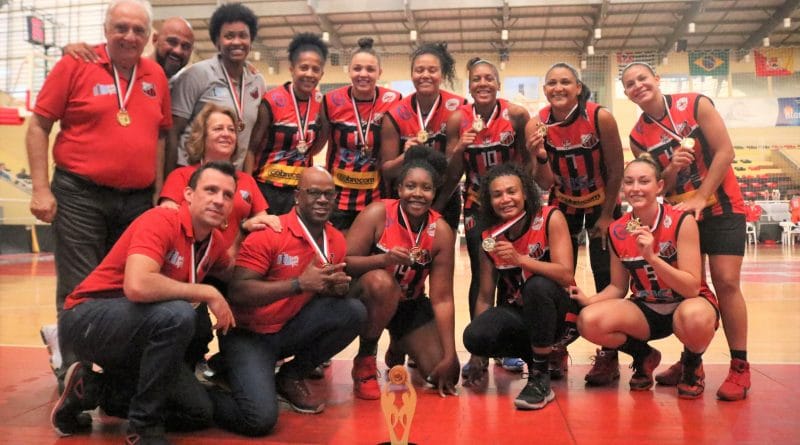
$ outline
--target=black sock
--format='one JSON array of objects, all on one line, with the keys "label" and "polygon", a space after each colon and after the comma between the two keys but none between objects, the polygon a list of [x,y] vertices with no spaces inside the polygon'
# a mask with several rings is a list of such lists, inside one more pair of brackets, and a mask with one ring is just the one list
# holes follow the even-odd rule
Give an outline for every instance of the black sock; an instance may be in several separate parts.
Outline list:
[{"label": "black sock", "polygon": [[548,373],[548,362],[549,354],[540,354],[533,351],[532,356],[533,356],[531,364],[528,365],[532,370],[536,370],[543,373]]},{"label": "black sock", "polygon": [[732,358],[737,359],[744,361],[747,361],[747,351],[745,350],[735,350],[731,349],[730,351]]},{"label": "black sock", "polygon": [[703,352],[699,353],[692,352],[685,348],[684,347],[683,358],[683,362],[684,366],[693,369],[697,368],[702,362],[702,358]]},{"label": "black sock", "polygon": [[634,361],[641,361],[649,354],[652,349],[645,341],[639,340],[635,338],[628,336],[626,341],[619,347],[617,349],[630,355],[634,358]]},{"label": "black sock", "polygon": [[373,355],[374,357],[377,353],[378,338],[373,339],[369,339],[361,338],[357,355],[357,357],[361,357]]}]

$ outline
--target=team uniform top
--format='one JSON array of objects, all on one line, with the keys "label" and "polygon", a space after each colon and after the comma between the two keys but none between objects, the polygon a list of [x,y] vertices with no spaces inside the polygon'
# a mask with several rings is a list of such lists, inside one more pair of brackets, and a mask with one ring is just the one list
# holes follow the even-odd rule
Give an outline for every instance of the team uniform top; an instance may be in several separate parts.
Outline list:
[{"label": "team uniform top", "polygon": [[[276,187],[297,187],[300,175],[305,168],[313,165],[313,159],[308,152],[301,153],[296,149],[301,129],[305,126],[307,112],[308,114],[308,131],[304,137],[309,151],[321,126],[319,118],[322,95],[317,89],[312,93],[309,100],[297,100],[301,122],[298,122],[298,113],[294,107],[290,81],[267,92],[263,98],[263,102],[267,107],[272,118],[272,124],[268,129],[266,141],[256,157],[256,162],[253,174],[257,181],[270,184]],[[307,111],[310,103],[311,110]]]},{"label": "team uniform top", "polygon": [[[446,125],[450,115],[461,106],[467,103],[465,98],[440,89],[439,102],[435,109],[429,112],[433,114],[428,122],[425,129],[428,135],[428,139],[424,144],[445,154],[446,148]],[[388,117],[400,137],[400,153],[402,153],[407,140],[417,137],[421,129],[420,122],[420,117],[417,113],[417,107],[416,92],[402,99],[389,110]],[[425,122],[429,115],[423,115],[421,120]]]},{"label": "team uniform top", "polygon": [[172,127],[171,105],[167,80],[161,67],[151,59],[141,57],[136,68],[136,77],[131,84],[125,76],[119,76],[123,94],[133,87],[126,109],[130,116],[130,124],[122,127],[117,120],[119,107],[112,66],[104,44],[92,47],[99,60],[95,62],[86,62],[69,57],[61,58],[47,77],[37,97],[34,113],[60,123],[60,129],[53,146],[53,157],[57,167],[87,178],[96,184],[119,189],[142,189],[151,186],[155,180],[155,170],[159,131]]},{"label": "team uniform top", "polygon": [[377,157],[380,151],[383,119],[389,110],[402,97],[399,92],[380,87],[375,88],[375,100],[355,100],[360,118],[361,131],[366,134],[370,115],[373,119],[367,137],[367,144],[365,148],[358,131],[359,119],[353,108],[352,86],[345,86],[326,93],[324,102],[325,112],[331,127],[328,147],[327,168],[332,174],[336,188],[339,192],[338,209],[348,211],[359,211],[373,201],[381,198],[381,178],[377,166]]},{"label": "team uniform top", "polygon": [[[693,196],[707,175],[713,156],[702,130],[696,120],[699,99],[706,96],[695,93],[665,95],[669,108],[668,113],[659,123],[671,129],[670,115],[677,128],[673,129],[679,136],[695,138],[696,143],[694,150],[695,162],[678,173],[674,189],[668,192],[665,199],[673,205],[686,200]],[[651,154],[656,161],[664,168],[668,167],[674,151],[681,144],[643,113],[636,124],[630,135],[631,144]],[[719,187],[708,198],[707,205],[699,219],[733,213],[744,214],[744,203],[740,189],[732,168],[728,166],[725,176]]]},{"label": "team uniform top", "polygon": [[[279,216],[281,225],[284,229],[280,234],[270,229],[251,233],[243,242],[236,258],[236,266],[251,270],[261,275],[265,281],[283,281],[298,277],[312,261],[320,267],[321,262],[311,242],[306,238],[298,220],[296,210],[294,207],[289,213]],[[307,291],[294,295],[288,296],[265,306],[253,307],[231,306],[238,326],[257,333],[276,333],[297,314],[308,301],[316,295],[312,292]],[[328,242],[329,263],[338,263],[343,261],[346,251],[345,237],[328,222],[324,229]]]},{"label": "team uniform top", "polygon": [[[268,209],[268,204],[260,192],[254,179],[249,175],[238,170],[236,174],[237,182],[237,189],[233,203],[233,208],[228,217],[227,223],[222,230],[225,244],[229,247],[233,245],[239,232],[240,223],[251,216]],[[171,172],[166,179],[160,194],[160,199],[169,199],[180,205],[184,202],[184,189],[188,185],[190,177],[201,165],[196,165],[181,167]]]},{"label": "team uniform top", "polygon": [[157,207],[149,210],[133,221],[97,268],[86,277],[67,298],[63,308],[70,309],[90,299],[119,297],[123,289],[125,266],[130,255],[137,254],[145,255],[159,264],[161,274],[169,278],[186,283],[200,283],[212,268],[225,269],[230,263],[226,246],[220,231],[215,228],[205,242],[199,242],[194,236],[191,216],[187,205],[183,204],[178,211],[171,209]]},{"label": "team uniform top", "polygon": [[[257,118],[260,99],[266,90],[266,84],[261,74],[252,74],[246,66],[243,71],[241,91],[234,90],[237,96],[241,95],[242,115],[240,115],[226,78],[220,55],[195,63],[176,74],[170,81],[172,92],[172,114],[185,119],[190,123],[200,112],[206,103],[212,103],[235,111],[236,115],[245,123],[245,128],[237,135],[237,149],[232,161],[238,168],[242,167],[253,127]],[[178,152],[178,165],[188,165],[186,147],[191,131],[191,125],[187,125],[180,137]]]},{"label": "team uniform top", "polygon": [[[626,226],[632,217],[632,212],[626,214],[621,218],[613,222],[609,227],[609,238],[614,251],[630,275],[631,300],[641,300],[647,303],[656,304],[678,303],[686,298],[667,287],[663,281],[658,277],[653,269],[640,254],[635,237],[626,231]],[[677,267],[678,256],[677,247],[677,239],[683,219],[689,214],[676,210],[667,203],[659,206],[659,212],[656,222],[651,230],[653,237],[653,246],[659,257],[673,267]],[[716,298],[707,286],[704,276],[701,280],[700,295],[717,307]]]},{"label": "team uniform top", "polygon": [[[511,162],[521,162],[522,158],[515,145],[515,131],[509,117],[509,103],[503,99],[497,99],[497,109],[491,118],[491,122],[478,134],[473,144],[466,147],[463,153],[464,169],[467,175],[464,193],[464,209],[466,210],[479,207],[479,193],[481,179],[493,165]],[[458,110],[462,115],[460,134],[464,133],[471,128],[474,118],[473,105],[462,105]]]},{"label": "team uniform top", "polygon": [[[543,262],[550,262],[550,254],[548,236],[548,225],[553,212],[556,208],[552,206],[543,206],[533,219],[527,214],[524,221],[530,221],[529,229],[524,231],[520,237],[512,240],[507,237],[507,232],[497,236],[496,240],[506,240],[511,242],[517,252]],[[522,304],[522,297],[521,292],[525,282],[531,275],[520,267],[506,264],[492,252],[486,252],[499,273],[498,287],[505,290],[506,301],[511,304]],[[502,224],[483,231],[480,238],[485,239],[490,237],[492,232],[502,225]]]},{"label": "team uniform top", "polygon": [[566,121],[554,125],[550,104],[539,111],[540,120],[545,124],[549,124],[547,136],[544,141],[550,167],[556,180],[550,195],[550,204],[555,206],[568,215],[600,211],[605,200],[605,166],[598,125],[598,114],[602,107],[593,102],[586,102],[585,108],[569,117]]},{"label": "team uniform top", "polygon": [[[410,266],[404,265],[397,265],[387,266],[386,270],[391,273],[401,288],[406,299],[414,299],[425,295],[425,282],[430,272],[432,261],[432,252],[435,236],[437,222],[440,218],[440,214],[433,210],[429,210],[427,219],[420,234],[418,243],[413,243],[399,210],[400,200],[384,199],[386,216],[384,230],[372,253],[387,253],[394,247],[402,247],[410,249],[416,245],[423,250],[419,260]],[[415,239],[418,234],[414,233]]]},{"label": "team uniform top", "polygon": [[800,219],[800,197],[794,196],[789,202],[791,217],[792,222],[797,223]]}]

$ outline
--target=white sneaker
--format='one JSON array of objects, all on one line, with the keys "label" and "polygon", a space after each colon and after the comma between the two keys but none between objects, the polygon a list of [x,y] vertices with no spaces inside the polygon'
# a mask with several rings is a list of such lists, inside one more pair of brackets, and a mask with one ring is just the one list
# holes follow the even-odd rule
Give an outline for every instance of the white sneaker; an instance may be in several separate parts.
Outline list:
[{"label": "white sneaker", "polygon": [[50,365],[54,372],[62,367],[62,358],[60,352],[58,336],[58,326],[55,324],[41,326],[40,333],[42,340],[47,347],[50,358]]}]

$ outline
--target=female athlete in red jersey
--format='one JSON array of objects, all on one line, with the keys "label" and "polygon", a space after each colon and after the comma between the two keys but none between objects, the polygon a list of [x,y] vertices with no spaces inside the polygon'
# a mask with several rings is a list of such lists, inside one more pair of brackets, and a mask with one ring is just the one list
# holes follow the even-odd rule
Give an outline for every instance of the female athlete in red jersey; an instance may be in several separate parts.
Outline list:
[{"label": "female athlete in red jersey", "polygon": [[[656,198],[663,190],[664,184],[659,167],[649,155],[643,154],[628,165],[624,173],[622,189],[633,210],[610,225],[609,232],[611,247],[611,284],[590,299],[576,287],[570,289],[571,295],[584,306],[578,319],[579,332],[591,342],[623,351],[633,356],[633,375],[630,381],[631,390],[648,390],[653,384],[653,372],[660,362],[661,353],[648,345],[647,341],[666,337],[674,332],[685,348],[680,360],[681,370],[677,385],[679,398],[698,398],[704,391],[702,356],[712,339],[719,320],[715,296],[706,285],[702,271],[698,227],[693,215],[658,202]],[[630,299],[624,299],[628,286],[631,292]]]},{"label": "female athlete in red jersey", "polygon": [[[632,63],[623,70],[622,82],[626,96],[644,112],[630,134],[631,148],[635,155],[648,151],[664,170],[665,199],[677,209],[692,212],[697,217],[700,234],[701,252],[708,257],[710,275],[719,300],[724,329],[732,357],[729,375],[716,393],[721,400],[740,400],[745,398],[750,386],[750,373],[747,358],[747,310],[740,286],[740,275],[746,240],[746,228],[743,198],[731,166],[734,155],[734,150],[723,120],[708,97],[694,93],[664,95],[660,89],[660,79],[649,64]],[[676,384],[680,375],[680,364],[676,364],[666,373],[655,377],[662,384]]]}]

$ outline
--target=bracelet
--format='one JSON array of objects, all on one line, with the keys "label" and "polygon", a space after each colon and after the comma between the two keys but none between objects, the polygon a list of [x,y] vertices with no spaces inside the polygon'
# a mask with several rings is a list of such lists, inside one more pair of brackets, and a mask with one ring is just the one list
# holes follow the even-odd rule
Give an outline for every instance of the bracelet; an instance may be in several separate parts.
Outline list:
[{"label": "bracelet", "polygon": [[537,156],[536,159],[538,164],[546,164],[550,161],[549,160],[547,157],[543,158],[541,158]]},{"label": "bracelet", "polygon": [[246,229],[245,224],[248,220],[247,219],[243,219],[240,223],[239,228],[243,235],[247,235],[251,232],[250,231]]},{"label": "bracelet", "polygon": [[299,278],[296,278],[292,279],[291,284],[292,288],[291,289],[293,294],[298,294],[302,292],[302,289],[300,283]]}]

